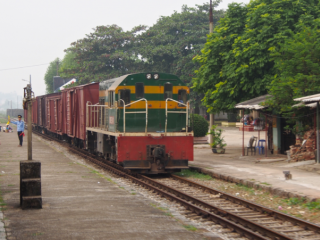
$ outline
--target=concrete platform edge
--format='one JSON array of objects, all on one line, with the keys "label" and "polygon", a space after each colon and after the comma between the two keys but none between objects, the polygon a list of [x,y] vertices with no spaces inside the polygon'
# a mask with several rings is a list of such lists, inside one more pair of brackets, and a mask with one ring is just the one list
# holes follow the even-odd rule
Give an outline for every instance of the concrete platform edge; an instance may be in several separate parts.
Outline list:
[{"label": "concrete platform edge", "polygon": [[214,178],[238,184],[242,184],[242,185],[256,189],[261,189],[275,195],[285,198],[297,198],[301,199],[303,198],[307,200],[309,202],[316,201],[319,199],[305,195],[297,193],[290,192],[281,188],[277,188],[269,186],[268,186],[244,179],[239,178],[217,172],[213,170],[206,169],[199,167],[193,166],[189,166],[190,170],[196,171],[200,173],[206,174]]}]

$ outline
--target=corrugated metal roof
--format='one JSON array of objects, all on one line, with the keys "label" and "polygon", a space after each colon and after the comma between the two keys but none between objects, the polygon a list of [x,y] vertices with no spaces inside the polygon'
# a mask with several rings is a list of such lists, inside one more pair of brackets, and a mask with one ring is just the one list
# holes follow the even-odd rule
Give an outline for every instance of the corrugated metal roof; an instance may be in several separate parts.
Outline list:
[{"label": "corrugated metal roof", "polygon": [[299,98],[294,99],[294,101],[310,102],[319,101],[320,101],[320,94],[314,94],[316,95],[312,95]]},{"label": "corrugated metal roof", "polygon": [[251,99],[237,104],[236,103],[235,108],[249,109],[253,109],[257,110],[262,109],[267,107],[268,106],[264,106],[260,105],[260,103],[265,102],[267,98],[267,97],[271,97],[271,95],[267,94],[266,95],[260,96],[256,98]]}]

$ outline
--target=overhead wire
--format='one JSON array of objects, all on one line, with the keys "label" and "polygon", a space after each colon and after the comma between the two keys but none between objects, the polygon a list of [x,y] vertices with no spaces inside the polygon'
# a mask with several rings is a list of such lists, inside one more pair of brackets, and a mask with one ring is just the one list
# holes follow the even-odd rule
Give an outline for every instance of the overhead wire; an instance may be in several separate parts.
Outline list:
[{"label": "overhead wire", "polygon": [[35,65],[20,67],[10,68],[4,69],[0,69],[0,71],[12,70],[26,68],[40,66],[47,65],[51,63],[46,63],[42,64]]}]

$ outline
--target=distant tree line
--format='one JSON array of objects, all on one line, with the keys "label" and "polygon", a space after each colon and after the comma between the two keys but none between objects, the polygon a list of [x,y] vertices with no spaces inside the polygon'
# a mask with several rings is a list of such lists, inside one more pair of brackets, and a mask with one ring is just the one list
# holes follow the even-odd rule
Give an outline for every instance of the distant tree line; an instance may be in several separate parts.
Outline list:
[{"label": "distant tree line", "polygon": [[[58,71],[60,76],[66,78],[73,77],[77,78],[80,84],[92,82],[97,82],[108,79],[131,73],[153,71],[171,73],[176,75],[189,85],[194,75],[194,71],[200,67],[200,64],[191,60],[200,52],[207,40],[207,36],[209,32],[209,3],[191,8],[183,5],[181,13],[175,12],[170,16],[163,16],[158,19],[157,23],[150,27],[141,25],[133,28],[131,31],[125,31],[119,26],[115,25],[97,26],[92,33],[87,34],[85,38],[73,42],[70,47],[65,50],[66,54],[62,60],[56,59],[49,65],[45,77],[46,89],[47,93],[53,92],[52,79],[56,74],[58,61]],[[224,16],[224,10],[213,11],[214,19],[214,24],[218,24],[219,19]],[[212,2],[214,7],[218,6],[221,0],[217,0]]]}]

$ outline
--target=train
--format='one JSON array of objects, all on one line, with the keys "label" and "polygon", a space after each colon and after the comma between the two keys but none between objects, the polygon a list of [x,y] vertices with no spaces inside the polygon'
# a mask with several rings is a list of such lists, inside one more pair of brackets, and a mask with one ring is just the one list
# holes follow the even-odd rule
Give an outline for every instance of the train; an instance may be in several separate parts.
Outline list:
[{"label": "train", "polygon": [[[177,172],[188,168],[189,161],[193,161],[193,132],[190,122],[190,88],[174,74],[151,72],[152,73],[141,73],[129,74],[95,83],[91,83],[64,89],[59,92],[35,97],[32,102],[32,124],[33,130],[50,135],[102,157],[106,160],[117,163],[134,172],[146,174],[156,174]],[[28,113],[25,109],[25,119]]]}]

